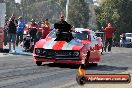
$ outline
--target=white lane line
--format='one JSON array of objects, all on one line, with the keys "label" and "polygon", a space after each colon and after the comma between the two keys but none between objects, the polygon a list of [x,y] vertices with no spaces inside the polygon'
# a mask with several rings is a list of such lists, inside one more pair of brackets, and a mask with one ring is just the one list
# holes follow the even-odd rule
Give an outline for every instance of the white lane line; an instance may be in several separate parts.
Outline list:
[{"label": "white lane line", "polygon": [[13,56],[12,54],[8,54],[0,53],[0,57],[4,57]]}]

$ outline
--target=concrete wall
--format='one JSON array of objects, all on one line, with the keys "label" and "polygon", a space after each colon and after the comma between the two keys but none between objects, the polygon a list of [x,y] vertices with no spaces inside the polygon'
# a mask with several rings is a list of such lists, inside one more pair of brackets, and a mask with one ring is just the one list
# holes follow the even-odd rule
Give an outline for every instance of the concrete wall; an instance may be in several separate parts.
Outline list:
[{"label": "concrete wall", "polygon": [[0,3],[0,27],[4,27],[5,21],[6,8],[6,4],[4,3]]}]

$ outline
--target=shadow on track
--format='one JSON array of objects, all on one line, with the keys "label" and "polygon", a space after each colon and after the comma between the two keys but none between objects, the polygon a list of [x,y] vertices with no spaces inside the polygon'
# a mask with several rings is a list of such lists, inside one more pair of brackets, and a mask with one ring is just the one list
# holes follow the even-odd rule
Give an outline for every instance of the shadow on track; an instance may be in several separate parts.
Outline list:
[{"label": "shadow on track", "polygon": [[23,53],[25,52],[21,53],[17,52],[15,53],[11,53],[9,54],[15,55],[28,56],[33,56],[33,54],[31,53]]},{"label": "shadow on track", "polygon": [[76,65],[68,64],[56,63],[49,63],[47,64],[48,63],[42,65],[42,66],[55,67],[64,68],[77,69],[78,69],[80,65]]},{"label": "shadow on track", "polygon": [[[101,65],[97,65],[99,66],[94,67],[96,66],[89,66],[85,69],[87,70],[91,70],[104,71],[114,71],[119,70],[117,71],[122,70],[123,71],[128,70],[128,67],[119,67],[115,66]],[[51,63],[47,64],[43,64],[42,66],[55,67],[64,68],[77,69],[78,69],[80,65],[64,64],[56,63]]]},{"label": "shadow on track", "polygon": [[122,70],[127,70],[129,68],[127,67],[119,67],[115,66],[103,65],[99,65],[96,67],[90,67],[85,70],[92,70],[105,71],[109,71]]}]

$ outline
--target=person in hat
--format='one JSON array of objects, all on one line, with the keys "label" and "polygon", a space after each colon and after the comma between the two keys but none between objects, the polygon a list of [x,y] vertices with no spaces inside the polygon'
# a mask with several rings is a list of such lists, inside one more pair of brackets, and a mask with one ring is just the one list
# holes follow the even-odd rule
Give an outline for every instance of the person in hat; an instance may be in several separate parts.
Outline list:
[{"label": "person in hat", "polygon": [[66,40],[67,42],[71,42],[69,41],[73,38],[71,33],[72,29],[71,31],[72,26],[65,21],[65,19],[64,15],[61,15],[60,17],[60,21],[54,24],[54,28],[57,29],[58,29],[57,36],[56,40]]},{"label": "person in hat", "polygon": [[50,25],[48,21],[48,19],[45,19],[41,26],[42,30],[42,34],[41,39],[43,39],[48,35],[51,30]]},{"label": "person in hat", "polygon": [[23,41],[23,39],[24,29],[26,25],[25,20],[24,22],[22,17],[21,15],[18,19],[18,21],[17,32],[16,30],[17,33],[16,46],[19,46],[17,45]]},{"label": "person in hat", "polygon": [[37,34],[39,27],[37,23],[36,23],[34,19],[33,20],[32,18],[31,23],[28,27],[28,32],[31,38],[32,37],[34,41],[34,45],[35,44],[37,39]]}]

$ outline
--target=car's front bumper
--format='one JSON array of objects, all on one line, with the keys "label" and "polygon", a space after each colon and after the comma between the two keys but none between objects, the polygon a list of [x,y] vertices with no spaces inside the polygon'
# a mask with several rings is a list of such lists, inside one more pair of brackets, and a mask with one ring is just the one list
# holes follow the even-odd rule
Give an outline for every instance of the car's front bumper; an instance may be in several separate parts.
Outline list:
[{"label": "car's front bumper", "polygon": [[43,62],[47,62],[60,63],[73,64],[84,64],[84,60],[77,58],[49,58],[37,56],[34,56],[33,58],[35,62],[38,61]]}]

